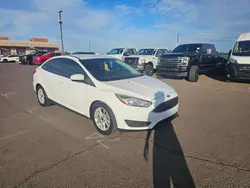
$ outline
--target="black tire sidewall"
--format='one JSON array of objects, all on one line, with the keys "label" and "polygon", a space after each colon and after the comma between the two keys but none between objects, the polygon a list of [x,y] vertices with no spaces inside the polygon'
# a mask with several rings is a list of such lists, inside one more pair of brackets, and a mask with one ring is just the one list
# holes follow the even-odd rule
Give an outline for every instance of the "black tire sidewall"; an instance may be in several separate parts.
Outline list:
[{"label": "black tire sidewall", "polygon": [[[149,64],[148,63],[145,67],[145,69],[144,73],[148,76],[152,76],[154,72],[153,65]],[[152,71],[152,73],[148,75],[147,73],[147,69],[153,70]]]},{"label": "black tire sidewall", "polygon": [[[104,135],[109,135],[113,132],[116,131],[117,127],[117,125],[115,117],[111,109],[104,103],[100,102],[97,102],[92,106],[91,111],[91,118],[97,131]],[[99,129],[99,128],[96,124],[94,118],[94,114],[96,109],[98,108],[101,107],[105,109],[108,113],[110,118],[111,123],[109,129],[107,131],[103,131]]]},{"label": "black tire sidewall", "polygon": [[[37,94],[37,99],[40,105],[44,107],[47,106],[49,106],[49,100],[47,96],[47,94],[42,86],[39,86],[37,89],[36,96]],[[41,103],[38,97],[38,91],[41,89],[43,91],[44,97],[44,103]]]},{"label": "black tire sidewall", "polygon": [[[188,74],[188,80],[191,82],[197,82],[199,78],[199,67],[197,66],[191,66]],[[198,72],[198,76],[196,76],[197,74]]]}]

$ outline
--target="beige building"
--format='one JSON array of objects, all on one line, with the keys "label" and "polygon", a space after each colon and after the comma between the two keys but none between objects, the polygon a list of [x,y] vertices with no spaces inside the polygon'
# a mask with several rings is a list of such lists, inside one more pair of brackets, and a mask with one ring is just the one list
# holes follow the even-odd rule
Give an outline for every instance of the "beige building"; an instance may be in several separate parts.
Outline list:
[{"label": "beige building", "polygon": [[35,50],[42,50],[51,51],[55,51],[59,50],[59,47],[57,43],[52,43],[47,40],[49,39],[43,38],[32,38],[26,41],[13,41],[8,39],[10,38],[6,37],[0,37],[0,54],[7,55],[12,54],[10,55],[21,54],[27,54]]}]

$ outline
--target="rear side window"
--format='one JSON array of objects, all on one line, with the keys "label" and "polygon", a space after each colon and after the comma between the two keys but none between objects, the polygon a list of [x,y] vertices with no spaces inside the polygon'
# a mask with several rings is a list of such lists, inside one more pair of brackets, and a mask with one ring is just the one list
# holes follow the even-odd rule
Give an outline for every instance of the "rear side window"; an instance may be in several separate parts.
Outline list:
[{"label": "rear side window", "polygon": [[57,58],[55,59],[49,60],[47,63],[42,66],[43,69],[49,72],[68,78],[70,78],[71,75],[78,74],[83,74],[85,77],[85,81],[83,82],[89,85],[94,86],[94,84],[92,81],[84,71],[80,65],[73,60],[72,59],[64,58]]}]

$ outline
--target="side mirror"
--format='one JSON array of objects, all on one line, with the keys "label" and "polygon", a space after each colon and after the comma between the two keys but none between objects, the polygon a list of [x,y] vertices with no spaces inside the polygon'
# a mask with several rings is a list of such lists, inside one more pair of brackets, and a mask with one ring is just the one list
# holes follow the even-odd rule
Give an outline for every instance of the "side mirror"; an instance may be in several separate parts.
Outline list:
[{"label": "side mirror", "polygon": [[84,75],[82,74],[75,74],[70,76],[71,81],[80,82],[84,81]]},{"label": "side mirror", "polygon": [[233,53],[232,52],[232,50],[229,50],[229,54]]}]

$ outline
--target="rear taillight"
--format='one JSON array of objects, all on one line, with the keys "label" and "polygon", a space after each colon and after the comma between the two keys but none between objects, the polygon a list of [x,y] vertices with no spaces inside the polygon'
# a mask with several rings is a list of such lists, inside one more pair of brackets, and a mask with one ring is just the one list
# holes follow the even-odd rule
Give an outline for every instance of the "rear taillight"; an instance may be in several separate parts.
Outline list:
[{"label": "rear taillight", "polygon": [[34,75],[36,73],[36,69],[34,69],[33,72]]}]

